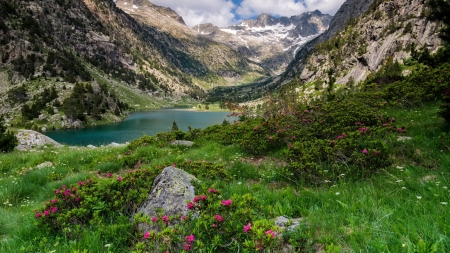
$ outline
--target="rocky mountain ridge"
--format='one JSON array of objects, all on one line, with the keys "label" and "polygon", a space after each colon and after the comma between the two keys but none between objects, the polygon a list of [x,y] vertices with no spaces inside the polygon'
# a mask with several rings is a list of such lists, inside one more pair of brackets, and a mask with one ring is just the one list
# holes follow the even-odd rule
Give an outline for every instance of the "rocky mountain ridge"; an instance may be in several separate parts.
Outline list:
[{"label": "rocky mountain ridge", "polygon": [[[327,42],[317,45],[308,59],[304,68],[299,76],[300,80],[306,83],[316,82],[316,86],[321,89],[320,83],[327,78],[329,69],[333,69],[337,85],[346,85],[350,83],[357,83],[363,80],[371,73],[377,71],[389,57],[401,63],[411,57],[411,51],[426,47],[431,53],[440,46],[441,42],[438,36],[438,27],[436,23],[429,21],[422,15],[424,7],[423,1],[415,0],[381,1],[379,0],[374,2],[369,12],[348,24],[346,28],[339,32]],[[308,93],[313,93],[310,86]]]},{"label": "rocky mountain ridge", "polygon": [[[219,84],[224,86],[235,85],[243,81],[244,76],[254,76],[258,77],[268,74],[264,68],[247,59],[230,48],[205,37],[199,36],[195,33],[182,22],[179,22],[182,18],[175,12],[167,8],[157,6],[146,0],[117,0],[115,5],[146,26],[154,27],[163,32],[168,34],[177,39],[176,43],[171,43],[170,46],[179,50],[185,53],[190,57],[207,66],[210,73],[225,79]],[[200,84],[207,90],[218,84],[218,82],[210,79],[205,83]]]},{"label": "rocky mountain ridge", "polygon": [[245,20],[238,24],[224,28],[220,28],[211,24],[201,24],[193,27],[192,29],[201,35],[207,37],[224,44],[234,49],[244,56],[253,61],[261,63],[265,67],[271,70],[273,74],[277,74],[281,73],[293,58],[295,54],[305,43],[321,34],[327,29],[332,17],[327,14],[323,14],[317,10],[313,12],[308,12],[288,18],[284,17],[275,18],[266,13],[259,16],[254,20]]}]

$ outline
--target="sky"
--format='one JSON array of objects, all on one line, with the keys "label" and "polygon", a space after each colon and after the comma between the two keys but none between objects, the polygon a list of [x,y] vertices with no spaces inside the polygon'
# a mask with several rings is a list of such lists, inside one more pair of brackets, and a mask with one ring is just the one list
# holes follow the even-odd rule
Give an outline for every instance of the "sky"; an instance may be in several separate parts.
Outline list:
[{"label": "sky", "polygon": [[317,9],[326,14],[334,15],[345,0],[149,0],[154,4],[166,7],[169,7],[178,13],[190,28],[198,24],[211,23],[220,27],[224,27],[238,23],[242,20],[254,18],[261,14],[266,13],[276,17],[281,16],[285,16],[289,17],[295,15],[299,15],[307,11],[313,11]]}]

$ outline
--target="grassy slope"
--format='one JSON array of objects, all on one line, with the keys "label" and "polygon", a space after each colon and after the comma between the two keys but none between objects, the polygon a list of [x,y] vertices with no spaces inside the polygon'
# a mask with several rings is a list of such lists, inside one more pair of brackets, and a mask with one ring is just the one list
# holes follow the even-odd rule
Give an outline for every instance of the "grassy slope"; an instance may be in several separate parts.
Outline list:
[{"label": "grassy slope", "polygon": [[[183,149],[151,146],[140,148],[137,152],[151,162],[143,167],[167,164],[188,159],[225,163],[230,173],[234,178],[231,183],[215,182],[222,190],[225,199],[235,194],[251,193],[264,201],[265,212],[259,215],[268,218],[284,215],[293,218],[303,217],[302,226],[297,232],[290,235],[292,242],[304,242],[302,247],[313,251],[321,249],[333,252],[406,252],[410,244],[418,244],[420,239],[429,243],[438,242],[449,249],[450,220],[449,216],[450,188],[450,150],[440,145],[443,122],[436,116],[437,106],[429,105],[418,108],[404,109],[388,108],[386,112],[390,117],[395,117],[398,123],[405,126],[413,140],[397,143],[392,155],[393,165],[369,179],[357,182],[343,180],[318,188],[312,188],[285,181],[282,172],[282,167],[275,156],[264,158],[259,165],[255,162],[259,158],[249,157],[239,148],[234,146],[225,147],[215,143],[203,143],[196,147]],[[91,150],[66,148],[62,150],[46,149],[38,152],[22,153],[18,152],[0,156],[0,252],[19,252],[32,244],[42,243],[47,251],[64,252],[87,249],[91,252],[107,252],[103,245],[115,242],[107,241],[88,231],[84,240],[70,241],[64,238],[33,241],[37,236],[45,236],[34,225],[33,210],[42,207],[43,203],[53,195],[52,190],[64,184],[75,183],[82,179],[96,176],[96,171],[115,171],[120,174],[120,154],[124,153],[124,148]],[[53,161],[54,167],[36,170],[35,166],[46,161]],[[52,175],[61,180],[53,180]]]}]

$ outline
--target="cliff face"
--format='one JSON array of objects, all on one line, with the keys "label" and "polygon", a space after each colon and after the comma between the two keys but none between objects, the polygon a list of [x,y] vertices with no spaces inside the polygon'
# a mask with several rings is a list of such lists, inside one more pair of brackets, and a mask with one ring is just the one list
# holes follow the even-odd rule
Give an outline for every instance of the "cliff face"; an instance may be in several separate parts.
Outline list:
[{"label": "cliff face", "polygon": [[363,80],[371,73],[378,70],[385,60],[391,57],[401,63],[411,56],[411,50],[426,47],[431,51],[435,51],[441,43],[438,37],[436,23],[428,21],[422,16],[424,5],[422,0],[399,0],[395,1],[376,1],[369,12],[350,23],[327,42],[317,45],[307,60],[305,66],[301,72],[300,78],[303,82],[308,83],[318,80],[326,80],[328,70],[333,69],[337,84],[345,84],[350,81],[357,82]]},{"label": "cliff face", "polygon": [[305,44],[297,53],[294,60],[290,63],[286,70],[282,75],[280,81],[283,83],[289,81],[303,71],[308,57],[315,46],[320,43],[326,41],[335,35],[339,31],[343,29],[345,25],[350,19],[355,18],[366,12],[374,0],[347,0],[340,8],[335,15],[331,21],[328,29],[322,34],[316,38]]},{"label": "cliff face", "polygon": [[235,49],[241,55],[255,62],[257,62],[268,69],[274,74],[278,74],[285,70],[286,66],[293,58],[296,52],[306,43],[319,35],[325,31],[330,23],[332,16],[317,11],[311,12],[307,12],[297,16],[276,18],[264,13],[253,20],[245,20],[238,24],[223,28],[216,27],[211,24],[204,24],[198,25],[192,28],[200,35],[209,38]]}]

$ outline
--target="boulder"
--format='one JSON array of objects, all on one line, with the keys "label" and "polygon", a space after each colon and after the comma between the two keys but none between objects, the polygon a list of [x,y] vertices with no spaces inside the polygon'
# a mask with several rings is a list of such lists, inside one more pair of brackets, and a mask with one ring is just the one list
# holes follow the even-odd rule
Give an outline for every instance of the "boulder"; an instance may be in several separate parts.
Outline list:
[{"label": "boulder", "polygon": [[191,184],[192,180],[197,180],[196,177],[184,171],[171,166],[164,169],[162,173],[156,178],[153,184],[151,192],[148,198],[142,206],[136,212],[145,214],[151,217],[156,215],[156,209],[162,208],[164,211],[164,215],[170,216],[181,215],[187,215],[189,210],[187,207],[187,202],[192,200],[195,196],[194,186]]},{"label": "boulder", "polygon": [[300,224],[300,220],[302,219],[292,219],[292,223],[290,223],[290,219],[287,218],[283,216],[280,216],[275,219],[275,225],[279,227],[284,231],[294,231]]},{"label": "boulder", "polygon": [[48,145],[60,146],[62,145],[52,139],[38,132],[31,130],[19,130],[16,136],[18,140],[18,144],[20,144],[15,148],[22,151],[29,150],[33,148]]},{"label": "boulder", "polygon": [[53,166],[53,163],[48,161],[45,162],[40,164],[35,167],[38,169],[48,168]]}]

